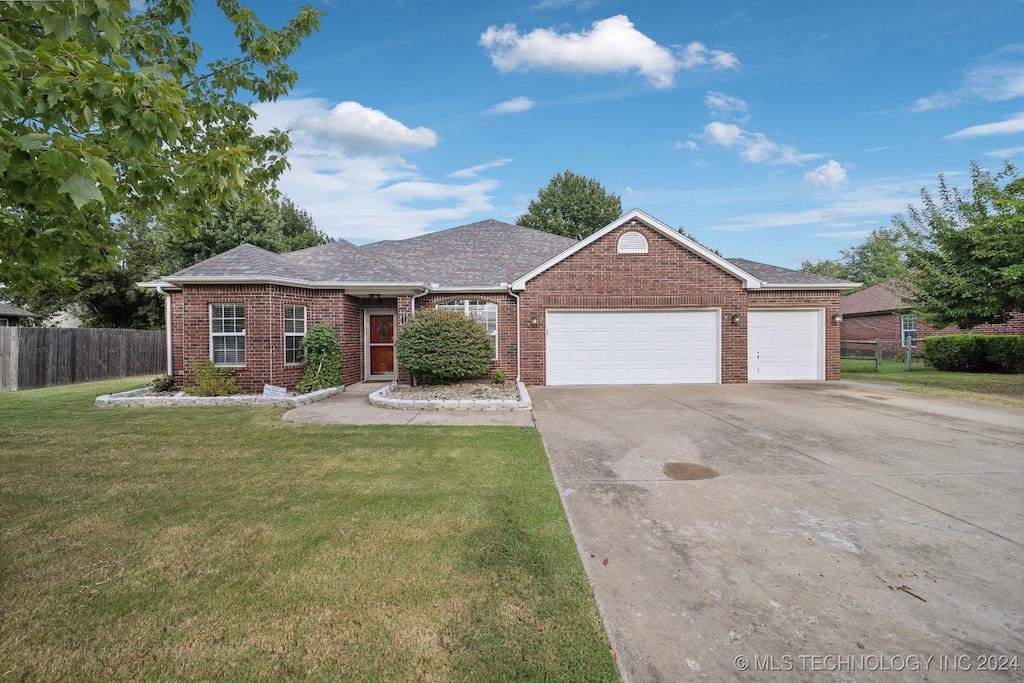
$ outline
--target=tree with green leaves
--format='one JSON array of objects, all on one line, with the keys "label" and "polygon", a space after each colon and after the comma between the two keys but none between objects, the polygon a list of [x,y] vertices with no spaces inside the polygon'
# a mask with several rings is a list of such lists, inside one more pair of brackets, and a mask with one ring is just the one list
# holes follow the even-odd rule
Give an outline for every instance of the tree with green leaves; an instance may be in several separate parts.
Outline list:
[{"label": "tree with green leaves", "polygon": [[184,237],[172,227],[131,218],[124,219],[114,224],[121,247],[121,257],[115,267],[94,269],[75,274],[69,271],[60,281],[24,289],[16,285],[5,289],[5,296],[13,302],[45,318],[62,311],[73,311],[89,327],[153,329],[164,326],[164,298],[152,290],[137,288],[136,283],[169,274],[246,242],[280,253],[327,243],[332,239],[317,229],[311,216],[285,197],[278,203],[260,195],[243,202],[216,210],[211,218],[200,225],[194,236]]},{"label": "tree with green leaves", "polygon": [[801,265],[802,271],[830,277],[863,283],[867,287],[905,274],[907,270],[905,251],[901,232],[892,228],[881,227],[874,230],[862,243],[840,251],[841,259],[826,259],[815,262],[805,260]]},{"label": "tree with green leaves", "polygon": [[950,186],[940,174],[937,198],[922,188],[922,208],[910,207],[906,214],[894,217],[892,225],[906,237],[909,272],[905,280],[911,293],[911,303],[928,321],[937,326],[955,325],[966,330],[981,324],[1006,322],[1013,312],[1024,311],[1024,180],[1009,162],[994,176],[972,161],[971,168],[972,188],[966,192]]},{"label": "tree with green leaves", "polygon": [[251,101],[273,101],[290,90],[298,75],[285,62],[318,27],[320,11],[305,6],[282,29],[268,29],[252,11],[235,0],[214,0],[238,37],[238,54],[201,65],[201,47],[190,36],[194,0],[149,0],[144,11],[132,12],[128,0],[39,0],[27,3],[7,0],[0,5],[0,283],[28,288],[36,284],[58,282],[66,271],[87,272],[116,265],[126,242],[113,217],[148,220],[156,217],[186,234],[209,215],[211,208],[237,199],[241,190],[269,191],[286,166],[287,134],[277,130],[257,136],[252,126],[255,116]]},{"label": "tree with green leaves", "polygon": [[256,195],[214,210],[211,216],[197,227],[193,234],[183,235],[172,226],[161,225],[156,239],[160,246],[158,262],[159,275],[167,275],[226,251],[245,242],[279,254],[331,242],[331,238],[317,229],[310,214],[293,203],[285,196],[279,203],[262,196]]},{"label": "tree with green leaves", "polygon": [[531,201],[526,212],[517,219],[517,225],[581,240],[612,222],[621,215],[621,202],[618,196],[607,192],[597,180],[575,174],[568,170],[555,176],[546,187],[539,190],[537,199]]}]

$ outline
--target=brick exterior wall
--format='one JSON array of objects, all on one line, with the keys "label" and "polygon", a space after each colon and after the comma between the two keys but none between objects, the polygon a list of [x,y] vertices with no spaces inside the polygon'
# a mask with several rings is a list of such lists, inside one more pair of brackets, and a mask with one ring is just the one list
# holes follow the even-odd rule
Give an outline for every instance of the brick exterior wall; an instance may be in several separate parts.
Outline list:
[{"label": "brick exterior wall", "polygon": [[[723,311],[722,338],[722,382],[727,383],[745,382],[747,377],[745,326],[732,325],[728,318],[733,313],[744,313],[747,297],[740,281],[682,247],[637,219],[621,226],[529,281],[522,295],[522,380],[528,384],[546,384],[546,310],[626,309],[672,309],[677,310],[719,308]],[[618,241],[623,232],[638,231],[648,240],[648,254],[618,254]],[[528,322],[534,318],[538,321],[535,328]]]},{"label": "brick exterior wall", "polygon": [[342,377],[346,385],[362,381],[364,362],[362,313],[365,301],[367,307],[395,308],[395,299],[372,302],[349,296],[338,290],[314,290],[263,284],[240,285],[193,285],[182,291],[171,293],[172,330],[172,364],[176,378],[182,384],[192,384],[195,380],[191,361],[201,363],[210,357],[210,304],[243,304],[245,308],[246,340],[246,365],[232,368],[245,392],[260,393],[265,383],[292,388],[301,380],[305,366],[284,363],[284,305],[306,305],[307,329],[315,324],[324,323],[333,327],[341,343],[343,356]]},{"label": "brick exterior wall", "polygon": [[[868,341],[881,340],[889,343],[883,346],[889,351],[897,351],[901,345],[902,325],[900,312],[882,312],[869,314],[845,315],[841,327],[842,340],[859,340]],[[935,328],[918,319],[916,327],[918,340],[931,336],[968,332],[984,334],[1009,334],[1024,335],[1024,314],[1015,312],[1007,323],[982,325],[969,330],[963,330],[957,327]]]}]

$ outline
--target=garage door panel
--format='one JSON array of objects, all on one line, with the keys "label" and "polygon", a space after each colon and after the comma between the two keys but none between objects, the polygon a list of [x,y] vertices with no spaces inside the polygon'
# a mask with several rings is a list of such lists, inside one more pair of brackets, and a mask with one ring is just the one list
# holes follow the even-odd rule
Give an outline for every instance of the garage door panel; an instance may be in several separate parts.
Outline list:
[{"label": "garage door panel", "polygon": [[718,311],[549,311],[547,315],[547,384],[606,384],[715,383],[719,380],[718,345]]},{"label": "garage door panel", "polygon": [[823,380],[823,316],[820,310],[792,310],[788,311],[748,311],[748,379],[752,381],[807,380]]}]

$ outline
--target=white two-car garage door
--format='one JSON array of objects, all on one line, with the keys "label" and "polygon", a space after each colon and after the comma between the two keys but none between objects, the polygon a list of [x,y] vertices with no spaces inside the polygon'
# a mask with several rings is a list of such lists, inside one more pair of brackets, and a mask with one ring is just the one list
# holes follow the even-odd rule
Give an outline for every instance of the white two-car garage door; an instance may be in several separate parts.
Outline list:
[{"label": "white two-car garage door", "polygon": [[748,381],[791,380],[824,380],[824,312],[820,310],[772,310],[764,311],[748,310]]},{"label": "white two-car garage door", "polygon": [[710,383],[720,382],[720,352],[719,311],[592,310],[588,311],[547,311],[546,355],[547,385]]}]

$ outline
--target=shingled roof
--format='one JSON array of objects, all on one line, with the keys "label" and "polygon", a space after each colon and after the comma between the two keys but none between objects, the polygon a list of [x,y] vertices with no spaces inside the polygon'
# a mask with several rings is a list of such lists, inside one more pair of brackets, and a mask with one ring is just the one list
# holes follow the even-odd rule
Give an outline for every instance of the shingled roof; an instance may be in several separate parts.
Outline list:
[{"label": "shingled roof", "polygon": [[842,315],[862,315],[878,313],[890,313],[894,311],[909,309],[909,305],[903,300],[907,293],[894,281],[890,280],[853,293],[842,298],[840,304]]},{"label": "shingled roof", "polygon": [[837,285],[851,285],[846,281],[797,270],[790,269],[740,258],[728,258],[727,260],[755,277],[767,285],[802,285],[825,288]]},{"label": "shingled roof", "polygon": [[31,318],[40,317],[35,314],[29,312],[15,307],[5,303],[0,302],[0,317],[24,317]]},{"label": "shingled roof", "polygon": [[414,280],[446,288],[498,287],[510,282],[575,244],[575,240],[532,229],[493,220],[486,220],[403,240],[382,241],[360,246],[361,250],[391,264]]},{"label": "shingled roof", "polygon": [[375,258],[364,249],[344,240],[334,242],[284,254],[285,258],[307,275],[307,279],[314,281],[339,282],[381,283],[412,282],[409,276],[387,263]]},{"label": "shingled roof", "polygon": [[188,278],[244,278],[263,279],[268,278],[298,280],[305,279],[305,274],[284,256],[249,244],[242,244],[228,251],[181,270],[166,279],[171,281]]}]

